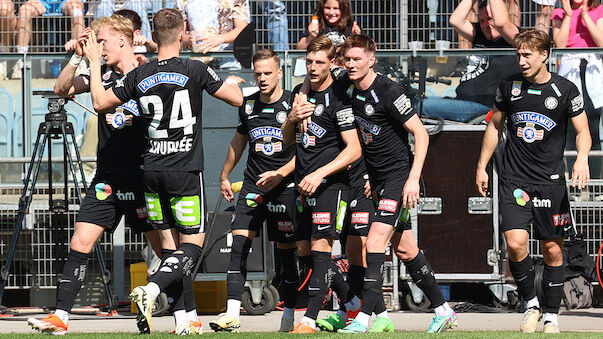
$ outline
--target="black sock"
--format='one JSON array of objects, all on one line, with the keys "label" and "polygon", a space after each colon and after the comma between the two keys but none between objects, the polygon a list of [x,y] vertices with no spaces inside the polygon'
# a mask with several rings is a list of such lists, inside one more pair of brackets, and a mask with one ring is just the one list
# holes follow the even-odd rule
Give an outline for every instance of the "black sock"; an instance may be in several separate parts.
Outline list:
[{"label": "black sock", "polygon": [[383,281],[383,267],[386,257],[384,253],[366,253],[367,267],[364,279],[363,294],[363,300],[361,308],[361,312],[371,315],[379,298],[382,298],[382,294],[381,290]]},{"label": "black sock", "polygon": [[227,279],[228,299],[240,300],[243,292],[247,273],[247,259],[252,243],[251,239],[245,236],[239,235],[235,235],[232,242],[231,253],[227,275]]},{"label": "black sock", "polygon": [[526,258],[519,262],[514,262],[509,259],[509,264],[510,270],[514,278],[518,293],[522,298],[526,301],[533,299],[536,295],[534,284],[535,275],[533,263],[532,258],[528,255]]},{"label": "black sock", "polygon": [[554,267],[545,264],[543,273],[542,284],[544,295],[544,304],[542,308],[545,313],[552,313],[556,314],[559,313],[560,303],[562,298],[563,288],[565,280],[565,272],[563,266]]},{"label": "black sock", "polygon": [[193,275],[185,275],[183,278],[183,285],[182,283],[183,293],[182,293],[184,300],[184,308],[186,312],[189,312],[196,309],[196,304],[194,292],[193,287]]},{"label": "black sock", "polygon": [[349,293],[349,286],[345,280],[343,274],[333,259],[332,259],[329,266],[328,275],[331,289],[334,291],[340,300],[340,310],[346,311],[346,309],[344,304],[349,301],[348,297]]},{"label": "black sock", "polygon": [[350,265],[348,270],[347,281],[349,288],[348,296],[347,300],[352,300],[355,295],[362,300],[362,291],[364,282],[364,278],[366,269],[362,266]]},{"label": "black sock", "polygon": [[312,256],[312,273],[310,278],[309,291],[309,297],[307,309],[305,316],[312,319],[316,319],[323,303],[325,297],[328,291],[328,273],[331,261],[331,252],[324,252],[312,251],[311,258]]},{"label": "black sock", "polygon": [[278,249],[279,256],[282,267],[282,288],[284,304],[284,307],[289,308],[296,308],[297,290],[299,285],[299,281],[295,255],[297,249],[293,248],[294,249]]},{"label": "black sock", "polygon": [[[174,285],[167,288],[164,292],[167,296],[170,307],[170,311],[173,312],[175,307],[179,308],[183,307],[181,299],[182,292],[181,287],[177,287],[175,283]],[[161,257],[162,263],[161,261],[160,268],[163,263],[171,254],[176,251],[172,249],[161,249]],[[178,303],[178,306],[175,304]]]},{"label": "black sock", "polygon": [[446,302],[441,291],[438,286],[435,278],[435,274],[427,259],[420,249],[418,255],[413,259],[404,263],[410,275],[415,283],[424,293],[426,297],[430,300],[432,307],[437,307],[442,305]]},{"label": "black sock", "polygon": [[387,310],[384,300],[382,292],[381,293],[380,298],[378,298],[376,303],[374,307],[374,313],[377,315]]},{"label": "black sock", "polygon": [[157,284],[161,291],[165,291],[170,285],[175,284],[182,286],[182,280],[185,275],[191,275],[195,263],[199,258],[202,252],[202,247],[189,243],[183,243],[179,245],[178,249],[164,259],[159,270],[151,279],[151,281]]},{"label": "black sock", "polygon": [[64,311],[71,312],[75,299],[80,290],[84,280],[86,271],[86,266],[89,255],[85,253],[79,252],[71,249],[67,257],[67,261],[65,263],[61,279],[57,287],[57,301],[56,308]]}]

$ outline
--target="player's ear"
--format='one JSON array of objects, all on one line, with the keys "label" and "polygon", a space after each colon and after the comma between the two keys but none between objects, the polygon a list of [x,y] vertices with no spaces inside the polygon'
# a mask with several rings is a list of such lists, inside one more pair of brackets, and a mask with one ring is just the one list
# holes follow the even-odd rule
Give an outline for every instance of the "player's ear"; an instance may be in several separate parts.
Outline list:
[{"label": "player's ear", "polygon": [[279,64],[279,67],[277,75],[278,79],[281,80],[283,75],[282,68],[281,69]]},{"label": "player's ear", "polygon": [[152,32],[152,39],[156,44],[157,42],[156,33],[154,32]]},{"label": "player's ear", "polygon": [[370,53],[369,56],[369,68],[373,68],[375,63],[376,63],[376,58],[375,53]]}]

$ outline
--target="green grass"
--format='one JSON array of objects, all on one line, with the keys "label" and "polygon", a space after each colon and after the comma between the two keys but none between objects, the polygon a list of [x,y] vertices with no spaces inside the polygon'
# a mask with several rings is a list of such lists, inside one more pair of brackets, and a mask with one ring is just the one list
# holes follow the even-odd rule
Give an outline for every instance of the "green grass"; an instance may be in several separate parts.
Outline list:
[{"label": "green grass", "polygon": [[[205,339],[214,338],[230,339],[249,338],[261,339],[266,338],[344,338],[348,337],[353,338],[394,338],[398,339],[433,338],[462,338],[491,339],[536,338],[577,338],[583,339],[588,338],[603,338],[603,333],[573,332],[567,332],[555,335],[546,335],[542,333],[529,334],[524,334],[517,332],[487,332],[483,331],[477,332],[470,332],[454,331],[438,334],[429,334],[422,332],[402,332],[396,331],[395,334],[360,334],[347,336],[340,334],[319,332],[311,335],[295,335],[283,333],[261,332],[227,333],[204,333],[201,338]],[[67,338],[98,339],[136,338],[143,339],[153,339],[166,338],[167,333],[156,333],[148,335],[141,335],[133,333],[92,333],[90,334],[68,334]],[[13,338],[17,339],[24,338],[42,337],[42,334],[1,334],[0,338]]]}]

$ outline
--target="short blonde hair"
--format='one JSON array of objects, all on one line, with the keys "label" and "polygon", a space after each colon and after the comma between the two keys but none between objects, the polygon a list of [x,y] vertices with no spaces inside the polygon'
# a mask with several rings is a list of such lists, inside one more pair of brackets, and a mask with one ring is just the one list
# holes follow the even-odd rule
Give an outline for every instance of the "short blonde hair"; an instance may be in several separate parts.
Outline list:
[{"label": "short blonde hair", "polygon": [[114,15],[99,18],[91,23],[91,29],[97,34],[102,28],[108,27],[124,35],[127,39],[130,45],[132,45],[133,38],[134,34],[133,25],[131,20],[121,15],[113,14]]}]

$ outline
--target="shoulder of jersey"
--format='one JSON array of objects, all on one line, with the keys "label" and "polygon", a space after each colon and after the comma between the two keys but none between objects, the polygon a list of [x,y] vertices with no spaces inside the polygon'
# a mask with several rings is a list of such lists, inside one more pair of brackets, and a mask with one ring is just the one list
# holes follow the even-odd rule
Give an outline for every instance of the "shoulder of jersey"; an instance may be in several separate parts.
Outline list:
[{"label": "shoulder of jersey", "polygon": [[259,101],[260,91],[258,91],[248,96],[244,97],[244,102],[249,101],[247,100],[252,100]]}]

